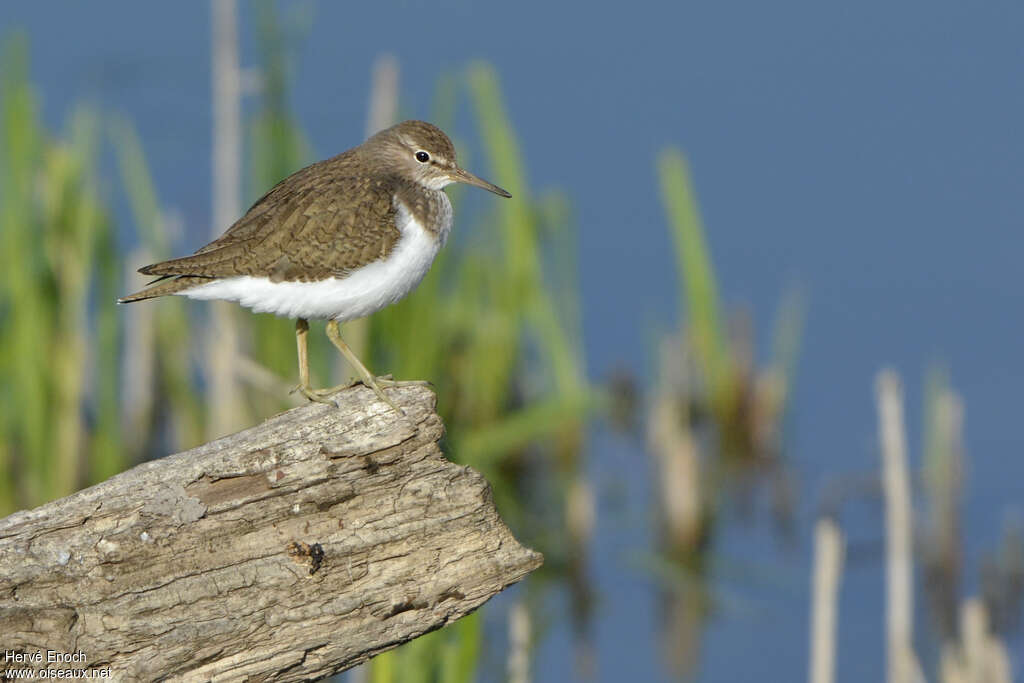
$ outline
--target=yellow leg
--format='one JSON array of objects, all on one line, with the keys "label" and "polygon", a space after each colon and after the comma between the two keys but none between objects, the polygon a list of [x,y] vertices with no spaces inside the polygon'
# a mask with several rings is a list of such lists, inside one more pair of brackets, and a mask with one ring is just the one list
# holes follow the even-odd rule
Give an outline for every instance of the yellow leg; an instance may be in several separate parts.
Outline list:
[{"label": "yellow leg", "polygon": [[[381,386],[428,385],[425,381],[395,381],[390,376],[374,377],[362,363],[341,337],[339,324],[335,321],[328,321],[326,328],[327,336],[359,375],[357,381],[372,389],[377,396],[399,413],[405,414],[384,392]],[[312,401],[335,404],[327,397],[353,384],[345,384],[326,389],[313,389],[310,384],[307,342],[309,327],[307,320],[299,318],[296,323],[296,336],[300,384],[294,389]]]},{"label": "yellow leg", "polygon": [[298,318],[296,322],[296,335],[298,358],[298,365],[300,381],[300,386],[306,387],[310,387],[307,341],[309,327],[307,319]]},{"label": "yellow leg", "polygon": [[333,405],[333,402],[327,399],[328,392],[311,389],[307,342],[309,327],[307,319],[298,318],[296,322],[296,336],[298,360],[298,364],[300,383],[293,391],[298,391],[309,400]]},{"label": "yellow leg", "polygon": [[404,413],[383,391],[379,385],[377,379],[371,374],[341,337],[339,322],[332,320],[326,324],[326,332],[328,337],[335,346],[360,376],[359,380],[366,386],[373,390],[378,397],[400,413]]}]

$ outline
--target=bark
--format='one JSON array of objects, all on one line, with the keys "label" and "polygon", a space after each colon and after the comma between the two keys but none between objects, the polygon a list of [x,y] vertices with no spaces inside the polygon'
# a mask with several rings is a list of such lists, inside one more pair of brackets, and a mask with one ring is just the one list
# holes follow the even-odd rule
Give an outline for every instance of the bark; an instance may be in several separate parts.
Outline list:
[{"label": "bark", "polygon": [[138,467],[63,499],[0,520],[0,671],[14,664],[2,661],[6,652],[34,653],[52,651],[83,654],[85,662],[49,667],[110,668],[116,680],[310,680],[338,672],[469,613],[541,564],[541,555],[520,545],[497,515],[488,483],[477,472],[444,459],[437,443],[444,431],[430,390],[413,386],[388,391],[406,413],[404,420],[362,386],[336,394],[337,407],[315,403],[282,413],[251,429]]}]

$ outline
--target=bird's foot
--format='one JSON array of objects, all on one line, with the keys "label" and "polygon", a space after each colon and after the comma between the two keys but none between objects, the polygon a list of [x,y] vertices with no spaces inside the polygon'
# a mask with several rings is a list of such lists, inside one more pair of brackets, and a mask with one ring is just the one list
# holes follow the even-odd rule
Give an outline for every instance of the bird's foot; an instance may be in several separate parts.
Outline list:
[{"label": "bird's foot", "polygon": [[429,382],[418,380],[396,380],[389,374],[377,377],[355,378],[348,383],[322,389],[315,389],[307,385],[298,385],[292,389],[291,393],[300,393],[311,401],[332,405],[336,405],[330,397],[342,390],[361,384],[371,389],[380,400],[384,402],[401,415],[406,413],[384,393],[383,389],[404,386],[431,386]]},{"label": "bird's foot", "polygon": [[432,386],[429,382],[421,380],[395,380],[391,374],[386,374],[381,376],[368,376],[365,378],[354,378],[347,386],[351,387],[360,384],[366,386],[375,392],[378,397],[402,415],[406,413],[400,408],[384,393],[383,388],[390,388],[408,386],[424,386],[428,387]]},{"label": "bird's foot", "polygon": [[333,405],[337,405],[329,397],[341,390],[352,385],[340,385],[333,387],[321,389],[313,389],[312,386],[299,384],[292,389],[289,393],[300,393],[310,401]]},{"label": "bird's foot", "polygon": [[[421,386],[428,387],[433,387],[430,382],[423,380],[395,380],[391,374],[389,374],[375,377],[376,382],[383,387]],[[355,380],[354,383],[362,383],[362,380]]]}]

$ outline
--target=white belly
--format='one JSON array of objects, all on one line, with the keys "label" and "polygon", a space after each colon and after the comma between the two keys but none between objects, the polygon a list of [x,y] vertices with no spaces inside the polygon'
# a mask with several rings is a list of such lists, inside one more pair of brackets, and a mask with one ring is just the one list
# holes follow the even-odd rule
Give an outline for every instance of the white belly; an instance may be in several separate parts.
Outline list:
[{"label": "white belly", "polygon": [[386,259],[378,260],[352,271],[343,277],[314,282],[273,282],[267,277],[242,276],[227,278],[182,291],[181,295],[194,299],[234,301],[257,312],[266,312],[292,318],[350,320],[371,314],[405,297],[420,283],[446,239],[450,226],[450,218],[436,238],[426,230],[400,204],[398,219],[401,237]]}]

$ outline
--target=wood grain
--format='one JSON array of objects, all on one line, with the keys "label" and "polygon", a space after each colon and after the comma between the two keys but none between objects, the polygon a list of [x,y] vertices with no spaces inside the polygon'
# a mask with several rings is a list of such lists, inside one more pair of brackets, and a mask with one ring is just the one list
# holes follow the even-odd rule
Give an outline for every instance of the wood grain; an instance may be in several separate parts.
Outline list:
[{"label": "wood grain", "polygon": [[429,389],[413,386],[390,389],[388,394],[407,414],[404,420],[362,386],[335,395],[337,407],[315,403],[285,412],[252,429],[140,466],[66,498],[0,520],[0,650],[83,652],[90,668],[111,666],[116,680],[311,680],[339,671],[465,615],[542,564],[542,556],[520,545],[497,515],[488,483],[475,471],[448,461],[437,446],[444,430]]}]

